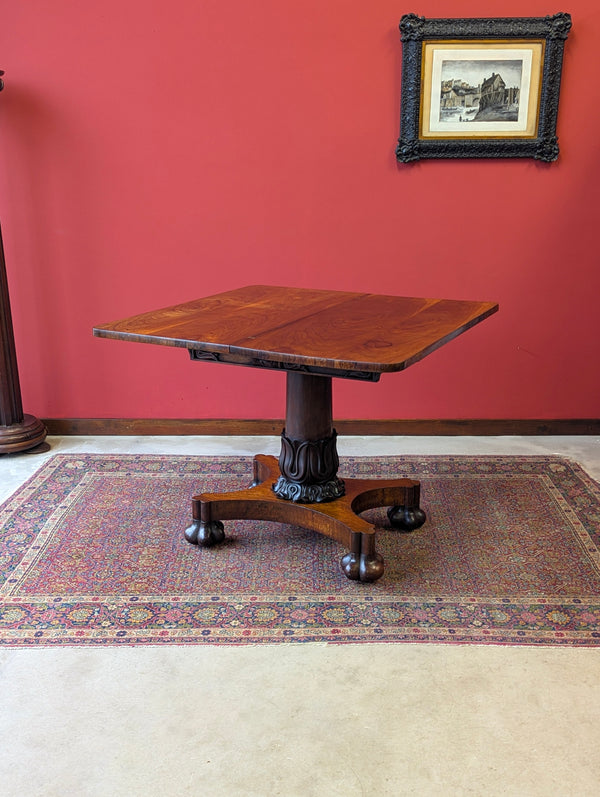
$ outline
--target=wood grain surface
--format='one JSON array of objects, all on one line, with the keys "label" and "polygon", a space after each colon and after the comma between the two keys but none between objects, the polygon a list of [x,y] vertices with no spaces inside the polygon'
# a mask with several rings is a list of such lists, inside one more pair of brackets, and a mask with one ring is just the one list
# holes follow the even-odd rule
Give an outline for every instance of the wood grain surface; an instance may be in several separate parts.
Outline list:
[{"label": "wood grain surface", "polygon": [[498,311],[497,303],[488,302],[406,297],[270,286],[249,286],[94,327],[94,336],[173,346],[206,353],[218,361],[268,367],[273,364],[322,368],[332,373],[357,371],[375,374],[402,370]]}]

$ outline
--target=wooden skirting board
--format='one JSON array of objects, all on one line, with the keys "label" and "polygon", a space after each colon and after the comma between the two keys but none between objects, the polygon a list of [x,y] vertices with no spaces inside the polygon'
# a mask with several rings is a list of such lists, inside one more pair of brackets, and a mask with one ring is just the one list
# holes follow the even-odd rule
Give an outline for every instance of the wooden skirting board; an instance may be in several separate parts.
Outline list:
[{"label": "wooden skirting board", "polygon": [[[508,435],[525,436],[548,435],[600,435],[600,419],[450,419],[446,420],[352,419],[335,421],[335,427],[339,435],[372,436],[376,435],[469,436],[485,436]],[[220,435],[229,436],[280,435],[284,425],[283,419],[103,419],[83,418],[60,419],[43,419],[49,435],[68,436],[72,435],[91,436],[118,435]]]}]

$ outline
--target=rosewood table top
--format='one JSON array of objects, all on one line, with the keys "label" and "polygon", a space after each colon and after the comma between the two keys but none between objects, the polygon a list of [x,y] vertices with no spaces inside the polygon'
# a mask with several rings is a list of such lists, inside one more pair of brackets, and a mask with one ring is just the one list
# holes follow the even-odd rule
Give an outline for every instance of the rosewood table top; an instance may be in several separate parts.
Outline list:
[{"label": "rosewood table top", "polygon": [[266,368],[296,369],[324,375],[377,381],[382,373],[400,371],[413,364],[497,311],[497,303],[442,299],[402,297],[337,291],[256,285],[245,287],[139,315],[94,328],[95,336],[187,348],[193,359],[204,360]]}]

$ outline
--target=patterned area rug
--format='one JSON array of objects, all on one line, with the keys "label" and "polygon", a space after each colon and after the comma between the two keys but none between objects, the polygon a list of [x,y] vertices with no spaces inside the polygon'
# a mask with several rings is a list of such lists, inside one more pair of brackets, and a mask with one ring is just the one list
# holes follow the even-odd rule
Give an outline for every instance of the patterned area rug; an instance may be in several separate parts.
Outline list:
[{"label": "patterned area rug", "polygon": [[422,504],[429,518],[419,531],[406,535],[390,529],[384,509],[367,513],[379,526],[377,547],[387,563],[383,578],[371,585],[347,580],[338,567],[345,548],[328,538],[297,527],[257,521],[226,521],[226,542],[211,549],[196,548],[184,540],[183,531],[190,521],[190,497],[198,492],[246,488],[251,480],[251,458],[131,455],[54,455],[0,510],[0,643],[8,646],[150,644],[234,644],[292,642],[413,642],[597,646],[600,642],[600,487],[578,466],[557,457],[417,457],[343,458],[339,474],[362,478],[412,477],[422,479]]}]

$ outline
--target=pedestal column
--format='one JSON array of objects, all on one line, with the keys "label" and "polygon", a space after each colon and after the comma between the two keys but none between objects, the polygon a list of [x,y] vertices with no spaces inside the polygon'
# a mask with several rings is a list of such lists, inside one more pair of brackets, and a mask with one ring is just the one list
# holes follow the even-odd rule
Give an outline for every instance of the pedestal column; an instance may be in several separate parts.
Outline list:
[{"label": "pedestal column", "polygon": [[289,370],[287,374],[286,395],[286,425],[281,437],[281,450],[279,461],[281,475],[273,488],[278,497],[301,503],[313,503],[330,501],[344,495],[344,482],[337,477],[339,462],[336,445],[336,433],[333,428],[332,413],[332,378]]},{"label": "pedestal column", "polygon": [[12,322],[2,238],[0,233],[0,454],[13,453],[30,449],[40,445],[46,437],[46,429],[42,422],[33,416],[23,413]]},{"label": "pedestal column", "polygon": [[[2,238],[0,230],[0,454],[19,452],[37,447],[44,441],[47,432],[42,422],[33,416],[23,413],[11,314]],[[4,87],[2,77],[5,73],[0,69],[0,92]]]}]

